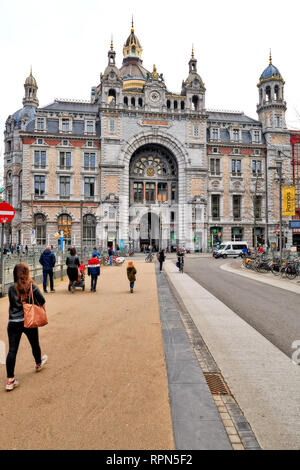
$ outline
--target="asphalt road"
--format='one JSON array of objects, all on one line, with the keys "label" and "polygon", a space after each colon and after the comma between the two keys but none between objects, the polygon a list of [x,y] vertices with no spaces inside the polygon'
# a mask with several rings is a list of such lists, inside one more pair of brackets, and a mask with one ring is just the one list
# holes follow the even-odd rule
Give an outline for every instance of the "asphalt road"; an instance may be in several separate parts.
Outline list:
[{"label": "asphalt road", "polygon": [[202,286],[206,289],[253,327],[289,357],[291,356],[294,351],[291,346],[294,340],[300,340],[300,296],[298,294],[274,287],[222,270],[221,265],[232,262],[232,260],[217,259],[210,258],[190,259],[186,255],[185,262],[184,271]]}]

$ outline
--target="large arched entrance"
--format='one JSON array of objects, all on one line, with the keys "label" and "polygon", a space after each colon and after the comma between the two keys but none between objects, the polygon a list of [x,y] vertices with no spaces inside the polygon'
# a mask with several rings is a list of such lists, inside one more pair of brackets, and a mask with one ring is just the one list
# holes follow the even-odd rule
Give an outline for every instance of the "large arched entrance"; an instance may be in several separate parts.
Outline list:
[{"label": "large arched entrance", "polygon": [[157,251],[160,247],[161,230],[160,229],[160,217],[156,214],[152,212],[147,212],[141,217],[140,222],[140,247],[141,251],[148,250],[150,246],[153,251]]},{"label": "large arched entrance", "polygon": [[[164,248],[173,244],[176,239],[176,227],[178,204],[178,167],[176,159],[169,149],[159,144],[146,144],[140,147],[134,152],[130,161],[129,170],[129,198],[132,217],[136,224],[138,219],[139,227],[132,227],[131,233],[139,232],[136,248],[142,250],[150,245],[155,249]],[[135,218],[134,214],[141,214]]]}]

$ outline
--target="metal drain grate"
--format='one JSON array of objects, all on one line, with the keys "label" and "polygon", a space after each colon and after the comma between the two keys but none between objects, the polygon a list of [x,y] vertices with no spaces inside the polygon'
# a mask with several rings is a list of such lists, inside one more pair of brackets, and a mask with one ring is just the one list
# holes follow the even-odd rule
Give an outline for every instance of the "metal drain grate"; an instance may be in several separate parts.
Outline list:
[{"label": "metal drain grate", "polygon": [[231,395],[230,391],[225,382],[221,374],[217,373],[204,372],[204,375],[208,385],[212,394],[221,395],[225,394],[226,395]]}]

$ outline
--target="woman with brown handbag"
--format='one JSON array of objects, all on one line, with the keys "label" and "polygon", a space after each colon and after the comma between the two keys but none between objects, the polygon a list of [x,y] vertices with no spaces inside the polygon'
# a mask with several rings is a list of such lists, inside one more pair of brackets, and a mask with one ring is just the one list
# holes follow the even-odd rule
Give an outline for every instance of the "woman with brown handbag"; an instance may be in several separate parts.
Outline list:
[{"label": "woman with brown handbag", "polygon": [[[8,328],[9,350],[6,361],[7,379],[6,390],[10,391],[19,385],[14,375],[14,371],[17,353],[22,334],[25,333],[30,343],[36,366],[35,368],[36,372],[40,371],[47,361],[47,355],[41,356],[41,352],[38,335],[38,328],[24,328],[24,315],[23,304],[33,304],[43,306],[45,303],[45,299],[37,286],[30,277],[29,267],[24,263],[17,263],[13,271],[14,285],[10,287],[8,292],[9,300],[9,319]],[[33,299],[30,298],[32,293]]]}]

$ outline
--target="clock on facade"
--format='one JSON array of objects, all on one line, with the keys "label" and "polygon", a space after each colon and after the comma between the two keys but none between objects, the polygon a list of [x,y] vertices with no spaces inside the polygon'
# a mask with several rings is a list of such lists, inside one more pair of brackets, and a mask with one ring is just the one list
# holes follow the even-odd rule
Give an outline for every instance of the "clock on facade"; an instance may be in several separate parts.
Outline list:
[{"label": "clock on facade", "polygon": [[156,91],[154,91],[150,93],[150,97],[151,101],[155,103],[159,101],[160,99],[160,94]]}]

